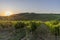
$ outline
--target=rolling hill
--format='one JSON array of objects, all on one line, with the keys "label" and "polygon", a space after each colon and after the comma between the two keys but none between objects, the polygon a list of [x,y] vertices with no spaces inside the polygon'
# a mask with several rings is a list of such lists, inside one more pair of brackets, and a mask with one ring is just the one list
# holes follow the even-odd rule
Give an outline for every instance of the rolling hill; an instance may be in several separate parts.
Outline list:
[{"label": "rolling hill", "polygon": [[0,15],[0,20],[40,20],[44,21],[51,20],[59,20],[60,18],[60,14],[43,14],[31,13],[21,13],[17,14],[9,16],[3,16],[5,17],[1,16]]}]

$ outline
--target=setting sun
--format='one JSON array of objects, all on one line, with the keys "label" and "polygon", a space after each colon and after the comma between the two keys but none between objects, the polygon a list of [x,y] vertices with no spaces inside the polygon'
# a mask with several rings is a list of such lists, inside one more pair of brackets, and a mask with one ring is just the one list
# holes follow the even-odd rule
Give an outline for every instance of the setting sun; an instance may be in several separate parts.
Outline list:
[{"label": "setting sun", "polygon": [[5,14],[5,16],[9,16],[13,14],[12,12],[6,11]]}]

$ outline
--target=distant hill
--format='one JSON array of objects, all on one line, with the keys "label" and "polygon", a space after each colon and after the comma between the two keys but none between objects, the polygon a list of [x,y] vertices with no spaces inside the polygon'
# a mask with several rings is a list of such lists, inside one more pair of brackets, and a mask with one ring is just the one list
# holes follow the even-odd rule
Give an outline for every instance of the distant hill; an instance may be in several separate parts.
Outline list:
[{"label": "distant hill", "polygon": [[44,21],[51,20],[59,20],[60,18],[60,14],[43,14],[31,13],[21,13],[17,14],[9,16],[3,16],[5,17],[1,16],[0,15],[0,20],[40,20]]}]

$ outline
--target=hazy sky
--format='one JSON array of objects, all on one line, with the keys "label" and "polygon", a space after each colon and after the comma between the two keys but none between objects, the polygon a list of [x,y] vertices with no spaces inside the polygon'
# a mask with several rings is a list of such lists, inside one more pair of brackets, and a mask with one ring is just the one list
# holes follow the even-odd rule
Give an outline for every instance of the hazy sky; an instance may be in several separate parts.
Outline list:
[{"label": "hazy sky", "polygon": [[24,12],[37,12],[42,13],[40,12],[45,13],[60,13],[60,0],[0,0],[0,13],[6,11],[11,11],[15,13]]}]

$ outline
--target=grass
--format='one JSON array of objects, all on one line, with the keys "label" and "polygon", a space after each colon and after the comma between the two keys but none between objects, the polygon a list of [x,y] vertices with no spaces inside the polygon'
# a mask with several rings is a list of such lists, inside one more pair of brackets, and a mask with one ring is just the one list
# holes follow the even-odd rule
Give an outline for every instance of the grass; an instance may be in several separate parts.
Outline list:
[{"label": "grass", "polygon": [[[39,30],[37,28],[41,26],[41,24],[45,24],[44,26],[46,25],[49,28],[50,33],[52,33],[53,35],[59,36],[60,34],[59,33],[60,33],[60,21],[53,20],[53,21],[46,21],[46,22],[43,22],[43,21],[4,21],[2,20],[2,21],[0,21],[0,29],[3,29],[3,30],[6,29],[6,30],[8,29],[8,30],[11,30],[16,32],[12,32],[13,36],[12,40],[15,40],[16,39],[17,40],[17,37],[19,39],[26,37],[26,34],[27,36],[32,34],[30,34],[31,33],[33,34],[34,31],[36,33],[36,30]],[[41,31],[41,28],[39,29]],[[6,29],[6,28],[8,28]],[[11,28],[13,28],[11,29]],[[43,28],[42,29],[43,29]],[[44,32],[44,31],[43,31]],[[39,33],[39,32],[38,32]]]}]

